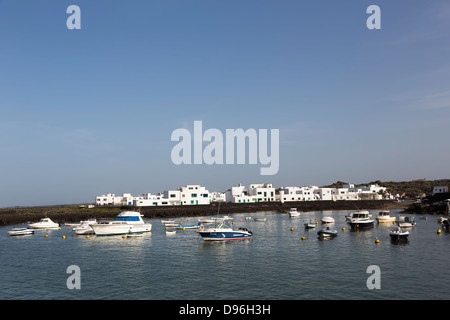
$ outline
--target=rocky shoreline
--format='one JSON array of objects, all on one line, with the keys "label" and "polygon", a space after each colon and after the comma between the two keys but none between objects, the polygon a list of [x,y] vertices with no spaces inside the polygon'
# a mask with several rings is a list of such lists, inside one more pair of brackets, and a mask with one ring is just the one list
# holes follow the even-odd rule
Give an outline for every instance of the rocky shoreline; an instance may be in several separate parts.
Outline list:
[{"label": "rocky shoreline", "polygon": [[[220,215],[231,215],[235,213],[249,213],[265,211],[273,211],[281,213],[287,213],[291,207],[296,207],[298,211],[308,212],[309,211],[375,209],[387,209],[398,208],[407,209],[410,203],[395,203],[391,200],[358,200],[356,201],[325,201],[291,202],[282,204],[277,202],[251,203],[238,204],[226,203],[214,203],[207,205],[187,206],[141,207],[141,212],[145,218],[182,218],[217,215],[218,211]],[[71,206],[58,206],[6,209],[0,209],[0,226],[24,224],[26,223],[39,221],[42,217],[48,217],[57,223],[76,222],[90,218],[103,219],[114,219],[122,210],[135,210],[138,208],[132,207],[97,207],[88,209],[73,205]]]}]

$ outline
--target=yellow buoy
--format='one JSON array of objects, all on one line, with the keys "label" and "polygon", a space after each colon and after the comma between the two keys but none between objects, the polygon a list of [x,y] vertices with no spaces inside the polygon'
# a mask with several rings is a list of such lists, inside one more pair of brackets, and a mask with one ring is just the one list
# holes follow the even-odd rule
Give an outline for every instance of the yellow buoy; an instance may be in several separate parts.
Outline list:
[{"label": "yellow buoy", "polygon": [[184,232],[185,228],[185,227],[183,227],[182,229]]},{"label": "yellow buoy", "polygon": [[66,235],[63,235],[62,238],[65,239],[66,237]]},{"label": "yellow buoy", "polygon": [[165,230],[168,230],[168,227],[165,227]]},{"label": "yellow buoy", "polygon": [[375,240],[375,244],[379,244],[380,242],[380,241],[377,237]]},{"label": "yellow buoy", "polygon": [[236,223],[234,222],[233,220],[232,224]]},{"label": "yellow buoy", "polygon": [[342,227],[342,231],[345,231],[346,230],[345,227]]},{"label": "yellow buoy", "polygon": [[306,240],[306,237],[305,236],[302,236],[301,240],[304,240],[302,241]]},{"label": "yellow buoy", "polygon": [[437,232],[437,234],[440,234],[441,233],[441,229],[438,229]]},{"label": "yellow buoy", "polygon": [[48,234],[47,235],[46,233],[45,238],[48,238]]},{"label": "yellow buoy", "polygon": [[61,230],[61,227],[59,227],[58,230]]},{"label": "yellow buoy", "polygon": [[89,239],[91,237],[88,235],[86,235],[86,238]]},{"label": "yellow buoy", "polygon": [[318,221],[315,221],[315,224],[318,225]]},{"label": "yellow buoy", "polygon": [[290,230],[293,231],[294,231],[294,228],[292,226]]},{"label": "yellow buoy", "polygon": [[126,238],[126,235],[123,235],[122,238]]}]

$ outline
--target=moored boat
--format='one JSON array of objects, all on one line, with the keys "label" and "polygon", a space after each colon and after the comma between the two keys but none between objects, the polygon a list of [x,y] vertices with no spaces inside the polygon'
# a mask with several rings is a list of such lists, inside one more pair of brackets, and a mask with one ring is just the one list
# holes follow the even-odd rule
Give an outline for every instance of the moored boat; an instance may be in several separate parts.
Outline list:
[{"label": "moored boat", "polygon": [[165,232],[166,236],[171,236],[176,234],[176,230],[174,229],[167,229]]},{"label": "moored boat", "polygon": [[398,222],[398,226],[402,228],[411,228],[415,226],[416,224],[414,218],[412,217],[405,216],[403,220]]},{"label": "moored boat", "polygon": [[335,221],[335,219],[331,217],[323,217],[322,219],[321,217],[321,222],[325,224],[330,223],[334,223]]},{"label": "moored boat", "polygon": [[311,218],[310,221],[305,223],[304,224],[305,228],[310,229],[314,228],[316,227],[316,223],[311,221],[313,220]]},{"label": "moored boat", "polygon": [[390,216],[390,211],[388,210],[381,210],[378,214],[377,218],[375,219],[379,222],[377,223],[391,223],[395,221],[397,219],[394,217]]},{"label": "moored boat", "polygon": [[174,226],[174,229],[180,230],[193,229],[198,229],[202,224],[200,222],[196,225],[185,225],[181,224]]},{"label": "moored boat", "polygon": [[368,211],[364,210],[360,210],[360,211],[353,212],[347,219],[348,223],[352,229],[364,229],[373,228],[374,226],[374,221],[370,216]]},{"label": "moored boat", "polygon": [[16,236],[27,235],[34,234],[34,230],[33,229],[23,228],[14,228],[10,231],[8,231],[8,234],[11,236]]},{"label": "moored boat", "polygon": [[390,231],[389,235],[391,239],[391,240],[398,241],[403,241],[407,240],[409,235],[409,231],[405,230],[404,230],[400,227],[396,227]]},{"label": "moored boat", "polygon": [[257,217],[256,218],[255,216],[254,221],[258,221],[262,222],[266,221],[267,218]]},{"label": "moored boat", "polygon": [[321,238],[329,238],[334,237],[338,235],[338,231],[337,230],[333,230],[328,227],[324,227],[326,228],[323,228],[317,233],[320,239]]},{"label": "moored boat", "polygon": [[131,211],[124,211],[119,214],[115,220],[106,222],[99,222],[90,226],[93,228],[95,234],[100,236],[111,235],[118,235],[134,233],[150,232],[152,228],[152,223],[144,223],[142,216],[139,212]]},{"label": "moored boat", "polygon": [[249,239],[253,236],[252,232],[245,228],[240,228],[234,231],[226,222],[227,219],[216,219],[215,223],[207,228],[203,225],[200,226],[199,230],[195,231],[206,241],[217,241],[236,240]]},{"label": "moored boat", "polygon": [[96,224],[98,224],[97,223],[96,219],[88,219],[90,220],[81,221],[79,226],[72,229],[74,230],[77,235],[87,235],[94,234],[94,231],[91,225]]},{"label": "moored boat", "polygon": [[54,229],[59,228],[59,224],[54,222],[49,218],[43,218],[38,222],[29,224],[30,227],[34,229]]},{"label": "moored boat", "polygon": [[289,212],[289,216],[292,218],[294,217],[298,217],[300,216],[300,212],[297,211],[297,208],[291,208]]}]

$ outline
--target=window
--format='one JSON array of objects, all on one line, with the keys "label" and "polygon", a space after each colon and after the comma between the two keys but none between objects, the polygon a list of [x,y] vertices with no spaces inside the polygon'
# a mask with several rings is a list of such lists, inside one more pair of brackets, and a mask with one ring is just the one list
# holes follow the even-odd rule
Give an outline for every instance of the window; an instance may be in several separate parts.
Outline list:
[{"label": "window", "polygon": [[191,194],[192,199],[193,198],[196,198],[198,196],[196,195],[198,194],[195,193]]},{"label": "window", "polygon": [[170,196],[171,198],[175,198],[177,196],[175,194],[171,194]]}]

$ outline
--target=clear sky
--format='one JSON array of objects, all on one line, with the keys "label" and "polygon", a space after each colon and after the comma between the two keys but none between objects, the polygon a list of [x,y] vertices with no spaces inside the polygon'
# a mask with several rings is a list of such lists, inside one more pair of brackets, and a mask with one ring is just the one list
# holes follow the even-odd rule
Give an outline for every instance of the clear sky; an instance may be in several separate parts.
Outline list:
[{"label": "clear sky", "polygon": [[[446,0],[425,1],[401,0],[141,0],[0,0],[0,206],[36,205],[93,202],[96,195],[110,193],[155,193],[189,184],[202,184],[212,191],[224,191],[233,185],[266,182],[279,186],[327,185],[338,180],[360,183],[376,180],[398,181],[422,178],[433,179],[450,178],[450,2]],[[260,176],[260,165],[173,165],[170,152],[176,143],[169,139],[176,128],[193,129],[193,120],[201,120],[205,129],[280,129],[280,169],[274,176]],[[81,8],[81,30],[68,30],[66,8],[73,3]],[[373,3],[381,8],[381,30],[368,30],[366,8]]]}]

